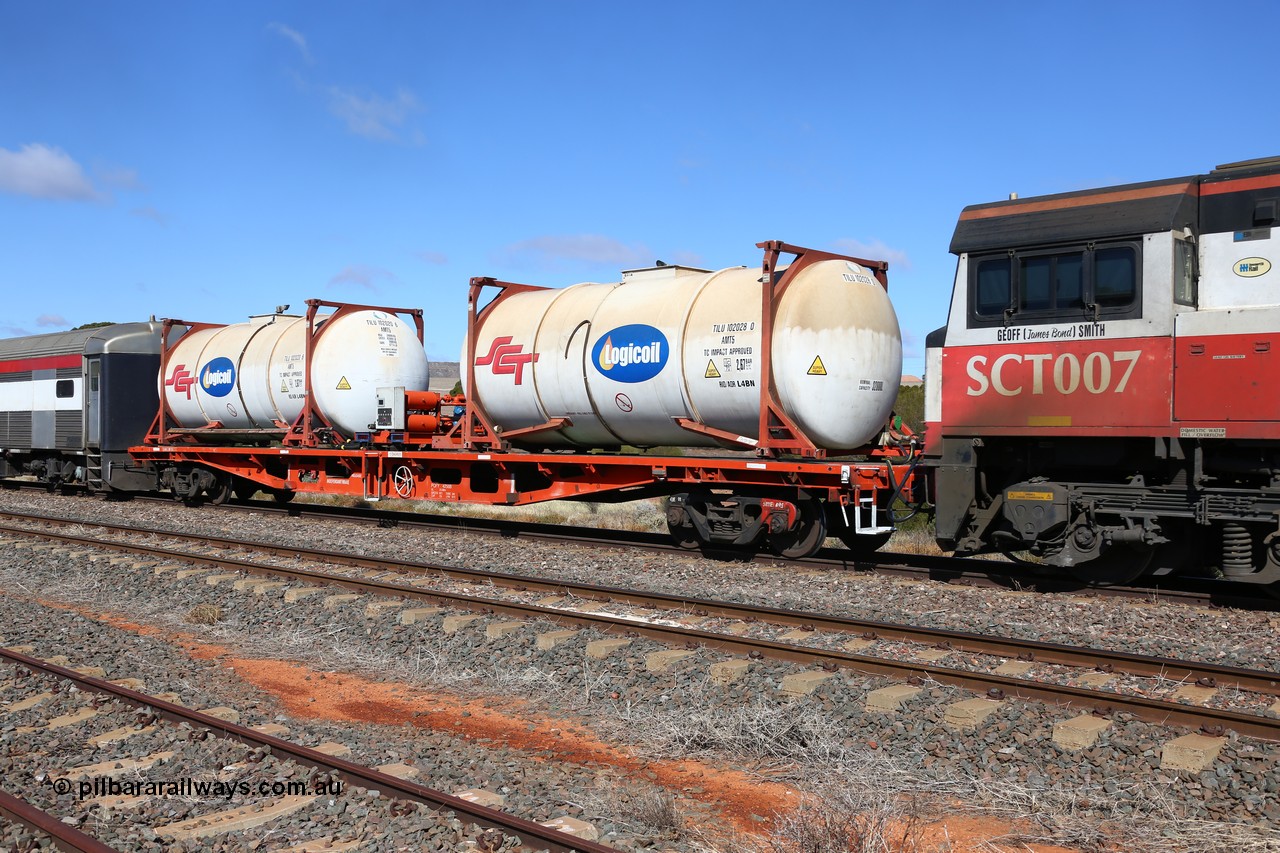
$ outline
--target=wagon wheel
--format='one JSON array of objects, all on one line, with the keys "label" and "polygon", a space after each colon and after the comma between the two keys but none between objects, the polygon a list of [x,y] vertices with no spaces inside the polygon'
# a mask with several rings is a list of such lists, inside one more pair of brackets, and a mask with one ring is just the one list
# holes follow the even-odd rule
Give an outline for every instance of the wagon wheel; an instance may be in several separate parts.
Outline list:
[{"label": "wagon wheel", "polygon": [[214,505],[221,505],[225,503],[230,499],[233,489],[231,476],[223,473],[215,473],[215,484],[207,490],[210,503]]},{"label": "wagon wheel", "polygon": [[827,536],[827,527],[825,515],[821,502],[813,498],[803,496],[796,501],[799,514],[795,529],[779,534],[770,534],[767,539],[770,548],[774,554],[789,559],[800,559],[814,555],[822,546]]},{"label": "wagon wheel", "polygon": [[668,530],[677,547],[687,550],[697,550],[704,544],[699,537],[697,528],[692,525],[687,525],[680,523],[674,524],[668,519]]},{"label": "wagon wheel", "polygon": [[270,492],[275,501],[280,504],[286,504],[293,500],[296,494],[295,490],[289,489],[272,489]]},{"label": "wagon wheel", "polygon": [[414,478],[412,472],[408,466],[404,465],[399,465],[393,473],[393,486],[397,495],[402,498],[407,498],[411,497],[414,491]]}]

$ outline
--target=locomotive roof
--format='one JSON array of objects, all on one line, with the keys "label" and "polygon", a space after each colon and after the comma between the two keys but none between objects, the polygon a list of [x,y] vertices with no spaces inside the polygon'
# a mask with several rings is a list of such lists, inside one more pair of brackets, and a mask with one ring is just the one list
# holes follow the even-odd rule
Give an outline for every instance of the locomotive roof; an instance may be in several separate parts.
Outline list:
[{"label": "locomotive roof", "polygon": [[96,354],[116,352],[143,353],[159,353],[159,324],[154,322],[136,322],[84,329],[57,332],[0,340],[0,360],[74,354]]},{"label": "locomotive roof", "polygon": [[1220,166],[1208,175],[1198,175],[966,206],[961,214],[949,249],[955,254],[1032,245],[1073,242],[1192,228],[1192,232],[1220,232],[1273,224],[1276,217],[1276,199],[1280,194],[1280,158],[1268,158]]}]

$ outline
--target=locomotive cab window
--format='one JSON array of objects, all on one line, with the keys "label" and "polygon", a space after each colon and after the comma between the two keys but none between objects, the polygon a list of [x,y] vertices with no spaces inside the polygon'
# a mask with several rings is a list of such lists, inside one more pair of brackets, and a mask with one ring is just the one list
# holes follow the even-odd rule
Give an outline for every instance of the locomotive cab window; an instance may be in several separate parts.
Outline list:
[{"label": "locomotive cab window", "polygon": [[1050,249],[1022,249],[970,259],[970,327],[977,327],[1011,323],[1075,322],[1084,319],[1140,317],[1140,264],[1139,243],[1125,242]]}]

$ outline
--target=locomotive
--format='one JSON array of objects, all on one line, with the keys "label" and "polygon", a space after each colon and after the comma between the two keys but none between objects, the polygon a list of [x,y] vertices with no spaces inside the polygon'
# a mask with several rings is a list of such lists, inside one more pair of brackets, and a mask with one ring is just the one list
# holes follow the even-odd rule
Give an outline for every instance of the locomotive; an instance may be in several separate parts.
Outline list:
[{"label": "locomotive", "polygon": [[965,207],[954,232],[950,250],[959,256],[948,323],[927,337],[926,452],[934,463],[937,537],[941,547],[961,554],[1000,551],[1065,568],[1089,582],[1126,582],[1144,574],[1168,574],[1210,565],[1233,581],[1271,584],[1280,579],[1280,310],[1274,261],[1280,248],[1280,158],[1225,164],[1207,174]]}]

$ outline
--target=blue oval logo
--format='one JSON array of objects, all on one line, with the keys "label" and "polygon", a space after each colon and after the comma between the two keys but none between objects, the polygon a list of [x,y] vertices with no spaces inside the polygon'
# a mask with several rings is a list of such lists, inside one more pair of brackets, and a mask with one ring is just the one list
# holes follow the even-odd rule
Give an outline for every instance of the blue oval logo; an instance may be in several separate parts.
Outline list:
[{"label": "blue oval logo", "polygon": [[669,346],[665,335],[654,327],[643,324],[630,324],[613,329],[597,341],[592,351],[592,363],[602,375],[614,381],[625,383],[638,383],[651,379],[661,372],[668,360]]},{"label": "blue oval logo", "polygon": [[216,397],[226,397],[235,386],[235,364],[227,357],[218,357],[209,361],[200,369],[198,382],[201,388],[206,394]]}]

